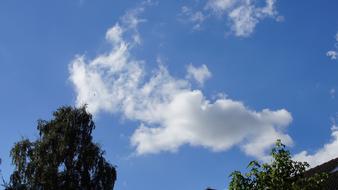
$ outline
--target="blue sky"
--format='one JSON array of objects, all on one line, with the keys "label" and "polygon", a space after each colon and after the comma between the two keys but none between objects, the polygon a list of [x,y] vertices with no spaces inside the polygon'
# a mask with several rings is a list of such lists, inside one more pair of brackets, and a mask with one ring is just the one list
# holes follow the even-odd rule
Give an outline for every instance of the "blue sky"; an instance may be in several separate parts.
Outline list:
[{"label": "blue sky", "polygon": [[0,142],[1,171],[6,180],[12,169],[9,156],[10,147],[22,137],[36,138],[36,119],[50,119],[52,111],[63,105],[80,105],[87,102],[89,111],[94,114],[97,127],[93,138],[101,144],[106,153],[107,159],[118,166],[117,190],[150,189],[202,189],[209,186],[219,189],[227,187],[229,180],[228,175],[234,170],[243,170],[251,159],[268,160],[267,154],[276,138],[280,138],[289,145],[295,159],[309,162],[314,166],[338,156],[337,105],[338,73],[338,2],[333,0],[314,1],[246,0],[219,0],[149,1],[93,0],[33,1],[3,0],[0,4],[0,106],[1,123]]}]

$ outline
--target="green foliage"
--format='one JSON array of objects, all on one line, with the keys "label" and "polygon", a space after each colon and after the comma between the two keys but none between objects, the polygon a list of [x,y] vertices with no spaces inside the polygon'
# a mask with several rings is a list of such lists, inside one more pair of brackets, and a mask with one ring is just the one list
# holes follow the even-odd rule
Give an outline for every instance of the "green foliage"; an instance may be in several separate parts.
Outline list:
[{"label": "green foliage", "polygon": [[8,190],[57,190],[61,189],[78,190],[83,189],[87,190],[92,189],[105,190],[109,190],[113,189],[116,178],[116,172],[115,167],[108,163],[103,156],[104,153],[98,144],[93,143],[91,134],[95,127],[91,114],[87,112],[85,107],[80,108],[62,107],[53,113],[53,119],[49,121],[40,120],[37,127],[39,134],[39,138],[35,141],[31,141],[27,139],[23,139],[15,144],[11,151],[12,162],[16,167],[10,178],[10,181],[6,188]]},{"label": "green foliage", "polygon": [[327,179],[328,175],[324,173],[322,174],[317,174],[313,176],[309,177],[305,175],[305,171],[309,166],[309,164],[305,162],[292,161],[290,153],[281,142],[282,141],[278,140],[275,147],[271,151],[272,162],[270,163],[259,164],[256,160],[249,163],[248,167],[250,171],[248,173],[244,174],[238,171],[234,171],[230,176],[232,179],[228,190],[287,190],[306,190],[321,189],[323,182]]}]

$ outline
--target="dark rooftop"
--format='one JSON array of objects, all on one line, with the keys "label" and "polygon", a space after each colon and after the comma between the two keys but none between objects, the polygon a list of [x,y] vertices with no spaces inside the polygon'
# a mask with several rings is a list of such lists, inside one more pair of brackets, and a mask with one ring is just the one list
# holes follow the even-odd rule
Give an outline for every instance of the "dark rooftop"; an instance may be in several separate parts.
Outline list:
[{"label": "dark rooftop", "polygon": [[327,190],[338,190],[338,158],[337,158],[315,167],[311,169],[306,172],[306,175],[310,176],[315,174],[324,172],[330,175],[324,186],[324,189]]}]

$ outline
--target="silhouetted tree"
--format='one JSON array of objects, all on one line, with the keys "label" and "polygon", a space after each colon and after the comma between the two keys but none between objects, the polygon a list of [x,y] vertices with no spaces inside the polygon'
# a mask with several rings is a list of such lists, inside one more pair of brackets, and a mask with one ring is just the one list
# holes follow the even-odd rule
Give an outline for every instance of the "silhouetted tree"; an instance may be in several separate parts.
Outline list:
[{"label": "silhouetted tree", "polygon": [[11,175],[9,183],[6,188],[8,190],[14,189],[31,190],[59,190],[63,189],[76,190],[109,190],[113,189],[116,178],[116,172],[115,167],[108,163],[103,156],[104,152],[101,149],[99,145],[92,142],[92,135],[95,125],[92,119],[92,115],[87,112],[85,106],[80,108],[66,107],[62,107],[53,113],[53,119],[49,121],[39,120],[37,127],[39,134],[38,140],[32,141],[23,139],[15,144],[11,151],[12,162],[15,166],[15,170]]},{"label": "silhouetted tree", "polygon": [[230,175],[232,178],[229,188],[231,190],[263,190],[261,189],[270,190],[307,190],[322,189],[321,187],[323,183],[328,177],[325,173],[315,175],[311,177],[305,176],[305,172],[309,165],[307,162],[302,162],[292,161],[290,153],[281,142],[282,141],[278,140],[275,147],[273,148],[271,153],[272,159],[272,163],[267,163],[260,165],[257,161],[253,161],[247,166],[250,170],[249,172],[243,175],[239,171],[235,171]]}]

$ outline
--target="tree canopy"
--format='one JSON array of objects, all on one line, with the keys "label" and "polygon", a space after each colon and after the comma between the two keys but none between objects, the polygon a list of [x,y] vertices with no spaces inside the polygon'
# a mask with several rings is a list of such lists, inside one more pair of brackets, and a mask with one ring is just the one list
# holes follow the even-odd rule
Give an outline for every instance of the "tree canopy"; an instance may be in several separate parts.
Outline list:
[{"label": "tree canopy", "polygon": [[6,187],[7,190],[15,189],[32,190],[55,190],[64,189],[75,190],[82,189],[87,190],[92,189],[105,190],[109,190],[113,189],[116,178],[116,170],[103,156],[104,154],[99,145],[92,141],[92,135],[95,125],[92,119],[92,115],[87,112],[85,106],[80,108],[75,108],[66,106],[60,108],[53,113],[53,118],[49,121],[43,120],[39,120],[37,126],[39,132],[39,136],[34,142],[27,139],[23,139],[15,144],[10,153],[15,168]]},{"label": "tree canopy", "polygon": [[235,171],[230,175],[232,179],[231,180],[229,187],[230,190],[263,190],[261,189],[270,190],[307,190],[320,189],[327,178],[327,174],[323,173],[312,176],[306,176],[306,170],[309,166],[309,163],[303,162],[293,161],[290,153],[281,142],[282,141],[278,140],[275,147],[271,151],[272,162],[270,163],[259,164],[257,161],[252,161],[248,166],[249,172],[243,175],[240,171]]}]

